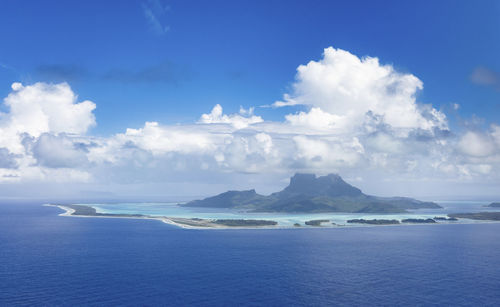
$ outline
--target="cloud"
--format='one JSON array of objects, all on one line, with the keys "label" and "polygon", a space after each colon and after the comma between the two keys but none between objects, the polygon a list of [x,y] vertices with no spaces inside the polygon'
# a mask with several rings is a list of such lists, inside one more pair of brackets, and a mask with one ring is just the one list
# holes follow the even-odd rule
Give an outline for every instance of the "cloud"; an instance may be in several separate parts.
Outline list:
[{"label": "cloud", "polygon": [[37,67],[35,71],[38,76],[42,79],[57,82],[72,81],[76,81],[80,80],[89,76],[89,73],[82,67],[78,65],[66,64],[45,64]]},{"label": "cloud", "polygon": [[480,132],[467,131],[461,138],[458,144],[458,148],[464,153],[471,156],[478,157],[482,157],[489,156],[494,153],[496,148],[492,139],[487,135]]},{"label": "cloud", "polygon": [[263,119],[259,116],[253,115],[253,110],[248,110],[250,111],[240,109],[240,114],[245,114],[250,116],[246,117],[236,114],[230,115],[224,115],[222,107],[218,104],[212,109],[211,113],[206,114],[202,114],[199,120],[199,123],[213,124],[216,123],[230,124],[237,129],[245,128],[252,124],[263,122]]},{"label": "cloud", "polygon": [[87,155],[88,150],[86,149],[84,144],[75,142],[69,137],[64,134],[57,135],[46,133],[39,136],[36,141],[32,146],[32,150],[33,156],[37,161],[39,165],[51,168],[76,168],[85,167],[88,162]]},{"label": "cloud", "polygon": [[[80,102],[67,83],[51,84],[41,82],[24,86],[20,83],[12,83],[12,92],[3,101],[7,113],[0,113],[0,148],[3,168],[10,168],[10,172],[0,169],[0,176],[8,181],[22,181],[41,180],[58,181],[67,175],[67,180],[74,179],[89,179],[89,174],[84,170],[77,169],[81,164],[68,163],[76,157],[71,155],[69,148],[73,146],[69,138],[70,134],[85,140],[85,133],[96,124],[93,112],[96,106],[93,102],[87,100]],[[67,167],[67,170],[51,170],[44,167],[53,168]],[[79,157],[84,160],[85,153]],[[74,145],[75,149],[79,145]]]},{"label": "cloud", "polygon": [[164,35],[170,30],[170,26],[165,25],[165,17],[166,13],[170,10],[169,6],[165,5],[159,0],[149,0],[142,3],[143,12],[147,20],[152,31],[158,35]]},{"label": "cloud", "polygon": [[500,126],[495,124],[491,125],[491,135],[496,144],[496,145],[500,147]]},{"label": "cloud", "polygon": [[0,148],[0,168],[9,169],[16,169],[18,166],[16,159],[17,156],[13,154],[6,148]]},{"label": "cloud", "polygon": [[[430,130],[436,127],[443,129],[447,128],[446,118],[444,114],[428,106],[416,104],[416,97],[417,91],[423,89],[423,82],[413,75],[398,72],[390,65],[380,65],[378,58],[370,57],[360,58],[344,50],[330,47],[324,50],[323,58],[319,61],[311,61],[305,65],[300,65],[297,69],[296,80],[292,87],[292,92],[284,94],[284,100],[275,102],[273,106],[278,107],[292,105],[306,105],[314,107],[312,111],[317,118],[320,110],[332,114],[327,121],[324,113],[321,118],[329,126],[360,123],[368,112],[382,118],[384,122],[395,128],[422,129]],[[295,121],[301,121],[297,117]],[[304,117],[305,113],[299,116]]]},{"label": "cloud", "polygon": [[15,153],[19,153],[23,148],[20,142],[24,133],[32,136],[37,137],[46,132],[61,133],[83,134],[90,128],[96,124],[94,115],[92,113],[96,106],[93,102],[87,100],[81,102],[77,102],[77,97],[72,91],[67,83],[54,84],[40,83],[36,83],[32,85],[24,86],[20,83],[13,83],[12,86],[13,91],[4,99],[4,103],[10,112],[6,113],[0,113],[0,145],[7,148]]},{"label": "cloud", "polygon": [[344,128],[347,124],[346,120],[344,117],[326,112],[317,107],[312,107],[309,112],[302,112],[295,114],[289,114],[285,116],[286,120],[292,125],[299,126],[311,127],[321,129],[339,129]]},{"label": "cloud", "polygon": [[180,67],[168,61],[163,61],[163,62],[136,70],[132,70],[121,68],[115,68],[108,71],[101,77],[105,80],[126,83],[148,83],[146,84],[155,83],[173,83],[175,84],[179,82],[190,78],[192,73],[187,67]]},{"label": "cloud", "polygon": [[349,139],[310,137],[300,135],[293,137],[297,149],[295,155],[299,164],[306,169],[310,169],[316,171],[322,168],[326,168],[336,170],[357,165],[362,158],[361,156],[364,152],[364,148],[356,137]]},{"label": "cloud", "polygon": [[144,83],[148,84],[155,83],[169,83],[176,84],[191,78],[193,74],[192,70],[188,67],[177,65],[167,60],[166,60],[136,69],[130,69],[122,67],[118,68],[111,68],[103,73],[89,70],[77,64],[46,64],[38,66],[35,71],[35,75],[39,78],[47,82],[61,83],[68,82],[74,82],[86,79],[91,79],[101,81],[105,81],[118,82],[127,84],[134,83]]},{"label": "cloud", "polygon": [[479,85],[490,86],[498,90],[500,90],[500,74],[494,71],[484,67],[476,67],[472,73],[471,72],[470,78],[472,82]]},{"label": "cloud", "polygon": [[5,71],[9,72],[11,74],[17,78],[21,77],[22,75],[16,68],[6,64],[7,63],[1,63],[0,61],[0,72]]},{"label": "cloud", "polygon": [[190,153],[201,153],[213,150],[213,140],[217,136],[211,136],[210,133],[202,131],[202,129],[195,129],[187,127],[162,127],[156,122],[147,122],[143,128],[137,129],[127,129],[125,134],[119,134],[115,137],[123,144],[132,144],[138,147],[149,151],[154,154],[161,154],[169,152]]},{"label": "cloud", "polygon": [[77,102],[77,97],[72,91],[67,83],[54,84],[40,83],[35,83],[34,85],[24,86],[20,83],[12,83],[13,92],[8,95],[4,100],[5,105],[10,109],[7,117],[2,119],[9,123],[3,123],[13,128],[18,132],[26,132],[33,136],[37,136],[44,132],[63,132],[79,134],[85,133],[88,129],[96,124],[94,116],[92,112],[96,106],[93,102],[87,100],[81,102]]},{"label": "cloud", "polygon": [[[418,182],[423,185],[427,182],[500,182],[500,126],[495,124],[484,130],[470,128],[464,131],[451,131],[444,113],[431,106],[417,102],[416,94],[424,84],[413,75],[398,73],[392,66],[382,65],[374,58],[361,58],[339,49],[327,48],[322,60],[299,66],[294,89],[280,105],[299,104],[308,105],[308,110],[285,115],[282,120],[265,120],[251,109],[240,108],[239,113],[227,114],[218,103],[195,123],[168,125],[157,122],[146,122],[143,126],[124,128],[121,133],[100,137],[88,135],[87,131],[96,124],[94,114],[95,104],[90,101],[80,101],[67,83],[54,84],[36,83],[31,85],[13,84],[12,91],[4,100],[6,113],[0,113],[0,182],[14,182],[28,184],[67,182],[87,184],[86,190],[114,189],[110,192],[127,191],[126,187],[136,186],[140,194],[153,187],[170,195],[200,193],[191,187],[196,184],[217,186],[217,191],[238,187],[247,188],[256,187],[270,192],[286,181],[280,181],[296,171],[321,173],[338,172],[350,178],[361,178],[361,182],[378,188],[382,178],[391,182],[388,193],[394,195],[405,182]],[[162,186],[168,182],[176,186],[174,191],[167,190]],[[438,190],[439,185],[429,185],[432,189]]]}]

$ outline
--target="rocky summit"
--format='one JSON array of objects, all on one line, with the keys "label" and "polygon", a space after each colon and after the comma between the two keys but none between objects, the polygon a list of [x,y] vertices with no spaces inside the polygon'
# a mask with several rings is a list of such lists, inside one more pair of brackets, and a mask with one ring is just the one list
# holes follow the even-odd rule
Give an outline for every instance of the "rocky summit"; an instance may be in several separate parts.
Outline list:
[{"label": "rocky summit", "polygon": [[440,208],[440,206],[432,202],[427,202],[405,197],[379,197],[364,194],[361,190],[344,181],[337,173],[318,177],[314,174],[303,174],[299,173],[290,178],[290,184],[282,190],[267,196],[258,194],[255,190],[237,191],[229,191],[215,196],[189,202],[181,205],[191,207],[234,208],[256,212],[294,212],[299,213],[312,212],[389,213],[395,213],[406,212],[407,209]]}]

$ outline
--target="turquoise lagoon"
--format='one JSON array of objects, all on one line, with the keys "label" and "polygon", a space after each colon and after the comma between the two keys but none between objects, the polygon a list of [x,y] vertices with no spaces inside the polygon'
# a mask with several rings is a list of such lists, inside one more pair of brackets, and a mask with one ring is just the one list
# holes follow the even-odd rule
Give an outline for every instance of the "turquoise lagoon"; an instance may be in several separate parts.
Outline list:
[{"label": "turquoise lagoon", "polygon": [[[437,209],[425,209],[413,210],[407,213],[387,214],[345,213],[255,213],[232,209],[216,208],[207,208],[185,207],[180,206],[176,203],[109,203],[81,204],[93,207],[100,213],[125,214],[141,214],[145,215],[190,218],[217,219],[261,219],[277,221],[279,226],[286,227],[291,226],[295,223],[299,223],[303,225],[305,221],[319,219],[327,219],[336,225],[355,226],[360,226],[362,225],[348,224],[345,222],[350,219],[395,219],[399,220],[409,218],[433,218],[437,216],[444,216],[450,213],[454,213],[490,211],[500,211],[500,208],[492,208],[484,207],[491,202],[483,201],[439,201],[438,204],[444,208]],[[482,221],[475,221],[463,219],[457,222],[438,221],[440,223],[479,223]],[[325,226],[330,225],[326,222]]]}]

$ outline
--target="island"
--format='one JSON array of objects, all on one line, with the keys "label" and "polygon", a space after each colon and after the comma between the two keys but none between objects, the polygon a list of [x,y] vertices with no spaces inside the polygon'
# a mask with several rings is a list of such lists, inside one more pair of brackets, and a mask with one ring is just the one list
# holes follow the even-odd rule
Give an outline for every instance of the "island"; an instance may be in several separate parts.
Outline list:
[{"label": "island", "polygon": [[232,227],[245,226],[249,227],[264,226],[274,226],[278,224],[276,221],[266,220],[241,219],[219,219],[212,221],[213,223]]},{"label": "island", "polygon": [[497,208],[500,208],[500,202],[494,202],[492,203],[491,203],[485,207]]},{"label": "island", "polygon": [[189,207],[220,208],[231,208],[243,210],[250,212],[272,212],[295,213],[316,213],[335,212],[358,213],[403,213],[410,209],[437,209],[442,207],[433,202],[427,202],[405,197],[381,197],[364,194],[361,190],[347,183],[337,173],[318,177],[314,174],[295,174],[290,180],[289,186],[280,191],[267,196],[259,194],[254,190],[224,192],[218,195],[200,200],[196,200],[178,205]]},{"label": "island", "polygon": [[400,222],[398,220],[392,219],[391,220],[387,219],[373,219],[369,220],[363,219],[350,219],[352,220],[347,220],[347,223],[367,224],[372,225],[391,225],[400,224]]},{"label": "island", "polygon": [[409,219],[404,219],[400,221],[403,223],[425,223],[423,224],[432,223],[436,223],[436,221],[435,220],[430,218],[424,219],[408,218]]},{"label": "island", "polygon": [[148,216],[140,214],[120,214],[98,213],[96,209],[90,206],[82,205],[77,205],[70,204],[66,205],[56,205],[60,207],[65,207],[71,209],[71,211],[69,215],[78,216],[84,216],[107,217],[120,217],[137,218],[141,218],[148,217]]},{"label": "island", "polygon": [[[214,218],[210,219],[193,217],[189,218],[183,217],[172,217],[155,215],[139,214],[122,214],[97,212],[96,208],[90,205],[72,204],[47,204],[44,206],[53,206],[61,208],[65,211],[61,216],[84,217],[109,218],[118,218],[141,219],[157,220],[183,228],[196,229],[257,229],[262,228],[266,229],[279,228],[304,228],[300,223],[296,222],[291,225],[281,225],[276,221],[268,219],[246,219],[242,218],[232,219],[223,218],[223,219]],[[439,221],[457,221],[460,219],[466,219],[482,221],[500,221],[500,212],[477,212],[475,213],[456,213],[445,216],[436,216],[433,218],[408,218],[400,220],[394,219],[372,219],[356,218],[347,220],[345,224],[338,225],[325,218],[309,220],[304,222],[305,226],[316,227],[325,226],[325,228],[338,227],[349,227],[346,224],[363,224],[373,226],[387,225],[416,224],[435,224]]]},{"label": "island", "polygon": [[171,217],[146,215],[140,214],[122,214],[100,213],[94,208],[86,205],[65,204],[63,205],[48,205],[51,206],[55,206],[65,210],[64,216],[89,217],[123,218],[160,220],[165,223],[170,224],[184,228],[200,229],[211,228],[215,228],[219,229],[226,228],[260,228],[273,227],[278,225],[277,221],[267,220],[245,219],[212,219],[190,218]]},{"label": "island", "polygon": [[313,220],[307,221],[306,220],[305,225],[312,226],[321,226],[322,223],[326,223],[330,222],[330,220],[324,219],[316,219],[318,220]]},{"label": "island", "polygon": [[[240,213],[265,212],[286,213],[322,213],[318,218],[307,221],[303,224],[296,222],[290,225],[284,226],[270,219],[222,218],[175,217],[140,214],[122,214],[97,212],[96,208],[89,205],[75,204],[53,205],[65,210],[64,216],[119,218],[150,219],[155,220],[185,228],[202,229],[294,227],[309,226],[313,227],[326,226],[331,227],[335,225],[324,213],[339,212],[358,213],[364,217],[370,214],[399,214],[408,210],[424,208],[431,209],[437,209],[442,207],[432,202],[427,202],[405,197],[381,197],[364,194],[360,189],[349,184],[336,174],[332,174],[317,177],[313,174],[296,174],[290,178],[289,185],[282,190],[271,194],[267,196],[258,194],[255,190],[239,191],[229,191],[215,196],[178,205],[188,207],[235,209]],[[430,218],[415,217],[400,220],[388,218],[384,219],[374,219],[354,218],[347,220],[345,224],[386,225],[411,224],[434,224],[438,222],[453,222],[462,219],[493,221],[500,221],[500,212],[481,212],[477,213],[458,213]],[[493,203],[489,205],[494,207],[498,203]]]},{"label": "island", "polygon": [[437,221],[458,221],[458,219],[453,217],[434,217],[433,219]]},{"label": "island", "polygon": [[460,213],[448,214],[448,216],[452,218],[463,219],[481,220],[492,221],[500,221],[500,212],[479,212],[475,213]]}]

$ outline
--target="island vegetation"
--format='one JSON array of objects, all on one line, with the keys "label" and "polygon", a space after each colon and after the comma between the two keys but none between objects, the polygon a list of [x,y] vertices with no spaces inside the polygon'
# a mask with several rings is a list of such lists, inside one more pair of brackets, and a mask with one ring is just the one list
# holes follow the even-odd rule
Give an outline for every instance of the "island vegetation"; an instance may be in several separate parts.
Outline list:
[{"label": "island vegetation", "polygon": [[424,224],[431,223],[436,223],[436,221],[435,220],[430,218],[424,219],[408,218],[409,219],[404,219],[400,221],[403,223],[426,223]]},{"label": "island vegetation", "polygon": [[244,227],[263,226],[274,226],[278,224],[276,221],[266,220],[244,219],[218,219],[213,221],[213,223],[226,226],[235,227]]},{"label": "island vegetation", "polygon": [[75,211],[70,215],[79,216],[90,216],[111,217],[146,217],[146,215],[138,214],[118,214],[102,213],[98,213],[95,208],[91,207],[92,206],[80,205],[75,205],[69,204],[71,205],[62,205]]},{"label": "island vegetation", "polygon": [[454,218],[462,218],[476,220],[485,220],[496,221],[500,221],[500,212],[478,212],[476,213],[460,213],[448,214],[449,217]]},{"label": "island vegetation", "polygon": [[400,224],[400,222],[398,220],[392,219],[391,220],[387,219],[373,219],[369,220],[363,219],[350,219],[352,220],[347,220],[347,223],[369,224],[372,225],[387,225]]},{"label": "island vegetation", "polygon": [[210,219],[192,218],[167,217],[163,216],[156,216],[137,214],[122,214],[100,213],[93,207],[85,205],[75,205],[71,204],[67,205],[55,205],[65,208],[71,209],[70,214],[68,215],[75,216],[98,217],[136,218],[155,219],[166,221],[170,221],[170,223],[198,228],[219,228],[220,226],[229,227],[251,227],[274,226],[278,224],[276,221],[266,220],[244,219],[218,219],[214,220]]},{"label": "island vegetation", "polygon": [[453,217],[434,217],[433,219],[437,221],[458,221],[458,219]]},{"label": "island vegetation", "polygon": [[306,220],[305,225],[312,226],[321,226],[322,223],[326,223],[330,222],[330,220],[324,219],[316,219],[318,220],[313,220],[307,221]]}]

